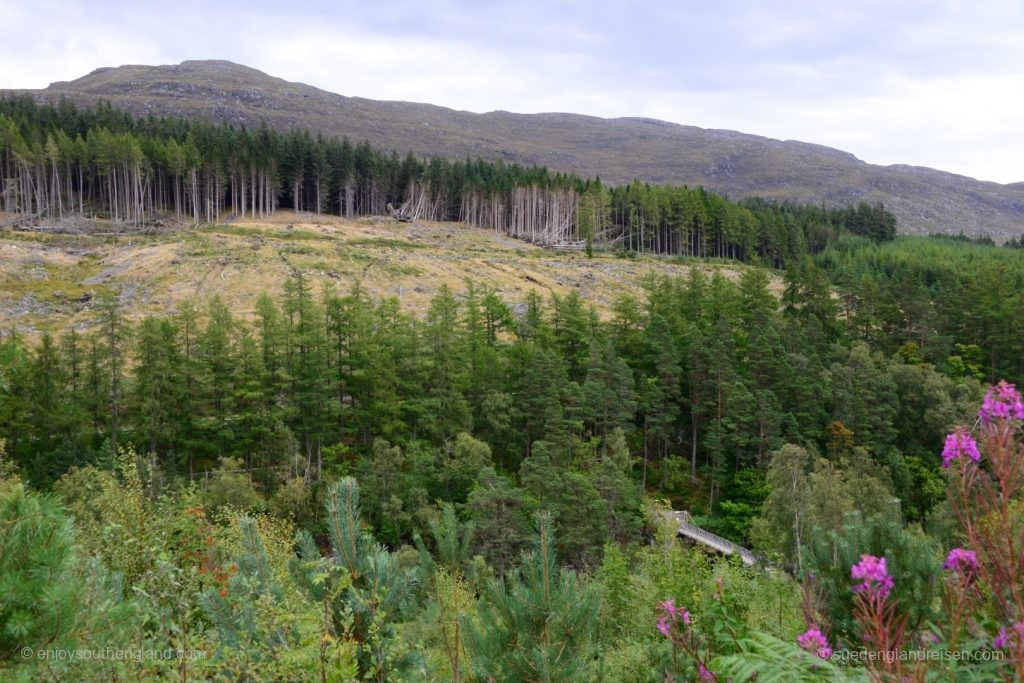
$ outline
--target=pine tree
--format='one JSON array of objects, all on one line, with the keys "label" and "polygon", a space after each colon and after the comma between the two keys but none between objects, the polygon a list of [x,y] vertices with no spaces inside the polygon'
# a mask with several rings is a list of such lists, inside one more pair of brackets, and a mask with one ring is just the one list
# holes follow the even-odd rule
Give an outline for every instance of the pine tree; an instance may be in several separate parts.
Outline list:
[{"label": "pine tree", "polygon": [[602,447],[606,449],[608,436],[615,430],[624,430],[628,428],[634,416],[636,405],[633,375],[625,360],[618,356],[610,340],[603,339],[592,343],[586,379],[581,388],[586,418],[592,433],[601,437],[603,441]]},{"label": "pine tree", "polygon": [[292,564],[293,573],[307,594],[317,603],[325,604],[331,616],[333,632],[337,637],[356,644],[360,676],[371,680],[386,681],[402,675],[413,663],[413,654],[406,650],[396,635],[395,626],[410,599],[416,581],[408,570],[400,567],[396,559],[361,529],[359,487],[353,478],[346,477],[328,486],[325,496],[325,512],[333,554],[323,559],[309,532],[300,532],[297,539],[301,560]]},{"label": "pine tree", "polygon": [[9,660],[23,647],[42,646],[58,642],[65,643],[75,630],[80,587],[70,577],[73,547],[73,531],[70,519],[59,507],[54,498],[27,492],[23,485],[17,484],[9,489],[0,491],[0,585],[4,586],[0,609],[0,659]]},{"label": "pine tree", "polygon": [[551,299],[553,336],[556,346],[567,366],[569,380],[580,382],[584,379],[586,364],[590,351],[590,341],[593,337],[593,331],[596,324],[596,314],[594,310],[586,308],[577,292],[573,290],[563,298],[553,294]]},{"label": "pine tree", "polygon": [[[241,538],[241,551],[235,557],[230,576],[223,588],[209,587],[200,595],[200,603],[217,632],[221,672],[237,679],[272,678],[283,680],[307,679],[313,672],[322,681],[353,680],[358,671],[353,648],[338,639],[332,622],[319,614],[319,605],[297,600],[287,593],[272,567],[256,520],[243,515],[238,521]],[[316,574],[323,562],[315,561],[305,563],[295,560],[293,569],[323,585],[327,576]],[[331,576],[331,590],[336,593],[348,589],[347,577]]]},{"label": "pine tree", "polygon": [[474,527],[472,522],[463,523],[458,520],[454,505],[446,502],[438,506],[437,514],[428,521],[427,526],[430,536],[433,553],[428,549],[419,533],[414,534],[414,542],[421,555],[421,564],[425,574],[430,575],[438,568],[464,575],[471,558],[470,553],[473,539]]},{"label": "pine tree", "polygon": [[536,500],[539,508],[549,511],[555,523],[564,530],[555,541],[559,558],[582,568],[592,563],[608,538],[607,511],[605,503],[592,481],[594,466],[593,443],[579,444],[576,455],[580,465],[576,467],[568,452],[545,440],[535,442],[531,456],[524,460],[520,469],[520,477],[523,486]]},{"label": "pine tree", "polygon": [[594,464],[588,468],[592,484],[604,505],[603,513],[609,537],[620,543],[627,543],[635,538],[640,531],[642,519],[640,514],[643,495],[642,489],[631,475],[633,462],[622,429],[615,429],[605,441],[604,448]]},{"label": "pine tree", "polygon": [[284,591],[273,575],[257,524],[252,518],[243,515],[238,521],[242,543],[242,552],[234,558],[237,571],[230,578],[226,589],[207,588],[202,597],[202,604],[219,632],[222,646],[235,649],[245,647],[253,657],[248,663],[255,668],[259,666],[261,659],[274,657],[276,651],[289,647],[291,638],[287,628],[280,623],[266,622],[257,603],[264,599],[279,607],[284,603]]},{"label": "pine tree", "polygon": [[785,275],[785,288],[782,300],[786,314],[795,317],[805,325],[813,343],[820,349],[838,337],[838,307],[833,298],[829,281],[824,271],[808,256],[791,265]]},{"label": "pine tree", "polygon": [[[0,660],[16,661],[22,648],[74,648],[107,637],[117,629],[133,622],[136,616],[133,606],[122,599],[123,586],[97,559],[83,560],[78,556],[72,520],[54,497],[30,492],[20,483],[0,487],[0,586],[4,586],[0,603]],[[35,663],[53,667],[53,661],[33,662],[22,656],[23,663],[30,667]],[[47,675],[71,676],[58,666]]]},{"label": "pine tree", "polygon": [[600,601],[595,589],[587,584],[585,579],[558,567],[555,557],[553,524],[550,515],[542,513],[537,516],[537,541],[534,551],[523,555],[519,571],[503,580],[495,579],[489,583],[479,609],[479,622],[467,618],[463,623],[475,673],[480,679],[549,682],[587,679],[590,675],[588,668],[592,654],[592,642]]},{"label": "pine tree", "polygon": [[807,540],[806,570],[813,575],[816,586],[822,591],[828,618],[836,634],[842,634],[853,642],[859,639],[851,614],[855,594],[850,589],[850,568],[865,554],[886,558],[888,570],[894,578],[894,599],[913,624],[927,623],[935,618],[936,592],[938,584],[933,578],[940,573],[939,556],[932,539],[919,531],[904,527],[897,512],[882,510],[866,515],[856,511],[846,515],[839,529],[816,534]]},{"label": "pine tree", "polygon": [[528,457],[531,452],[534,441],[545,438],[555,441],[562,447],[567,447],[568,430],[564,422],[564,404],[561,399],[569,393],[565,365],[556,354],[532,341],[519,341],[510,348],[508,369],[511,379],[511,393],[514,410],[513,423],[522,439],[522,454]]},{"label": "pine tree", "polygon": [[[661,483],[664,487],[667,475],[667,460],[679,429],[682,371],[676,350],[677,343],[667,320],[659,314],[653,313],[645,330],[644,344],[647,358],[645,372],[650,373],[644,379],[639,392],[644,418],[644,452],[642,486],[647,487],[649,455],[652,449],[660,462],[663,474]],[[697,421],[701,409],[699,405],[694,405],[691,397],[692,437],[694,441],[691,464],[691,476],[695,476]],[[690,368],[702,367],[695,362]]]}]

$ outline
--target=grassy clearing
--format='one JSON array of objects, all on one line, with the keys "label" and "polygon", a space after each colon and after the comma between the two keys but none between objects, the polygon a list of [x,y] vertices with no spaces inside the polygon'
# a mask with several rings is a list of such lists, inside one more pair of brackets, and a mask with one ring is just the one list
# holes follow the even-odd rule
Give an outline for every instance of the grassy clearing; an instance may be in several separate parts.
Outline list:
[{"label": "grassy clearing", "polygon": [[[88,293],[143,293],[124,297],[130,318],[173,311],[184,300],[202,301],[216,293],[238,315],[250,316],[259,292],[277,294],[294,267],[306,273],[315,292],[327,285],[345,290],[358,280],[374,297],[397,297],[404,310],[420,315],[443,284],[463,293],[467,279],[494,290],[513,305],[524,301],[528,292],[565,294],[575,288],[607,318],[615,299],[623,293],[642,294],[642,281],[652,273],[683,276],[694,266],[735,279],[744,266],[639,255],[624,258],[613,252],[599,252],[590,260],[584,254],[549,251],[493,232],[445,223],[400,224],[379,219],[346,220],[327,216],[313,217],[281,214],[264,223],[247,221],[242,224],[216,225],[155,235],[112,237],[26,233],[0,233],[0,328],[16,327],[29,334],[43,324],[90,323],[89,307],[77,301]],[[27,306],[21,300],[33,297]]]},{"label": "grassy clearing", "polygon": [[282,229],[267,229],[248,226],[236,225],[206,224],[196,229],[197,232],[268,239],[287,240],[311,240],[320,241],[334,239],[330,235],[310,230],[296,229],[290,227]]},{"label": "grassy clearing", "polygon": [[369,247],[412,250],[427,248],[428,245],[419,244],[414,242],[387,238],[357,238],[344,241],[347,247]]}]

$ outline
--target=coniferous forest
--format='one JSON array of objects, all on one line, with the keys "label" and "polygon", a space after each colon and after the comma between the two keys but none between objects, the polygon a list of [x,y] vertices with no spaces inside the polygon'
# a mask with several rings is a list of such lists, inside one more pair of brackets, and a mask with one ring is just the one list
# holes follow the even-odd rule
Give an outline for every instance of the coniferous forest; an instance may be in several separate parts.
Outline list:
[{"label": "coniferous forest", "polygon": [[[1024,263],[1020,250],[953,239],[896,237],[896,220],[882,207],[828,208],[728,200],[697,188],[602,183],[498,162],[404,158],[343,140],[167,119],[135,119],[104,106],[89,110],[0,99],[0,156],[4,216],[40,223],[83,215],[125,226],[173,229],[284,209],[346,216],[387,215],[389,203],[425,220],[459,222],[546,244],[583,244],[628,258],[633,252],[692,257],[676,277],[650,275],[641,296],[621,295],[604,317],[578,292],[513,302],[468,279],[458,291],[443,285],[421,317],[358,286],[315,291],[298,269],[277,296],[253,291],[255,315],[239,315],[217,297],[184,303],[174,314],[133,319],[115,296],[101,295],[88,327],[0,335],[0,675],[13,680],[266,680],[645,681],[1022,680],[1024,667],[1024,402],[1012,383],[1024,382]],[[681,541],[675,512],[684,510],[700,528],[754,551],[754,565]],[[735,280],[701,268],[703,257],[744,263]],[[95,656],[107,647],[169,654],[142,660]]]},{"label": "coniferous forest", "polygon": [[805,254],[820,251],[843,230],[881,242],[895,237],[896,219],[880,205],[830,209],[752,201],[736,203],[698,188],[633,184],[607,189],[599,181],[498,162],[403,158],[358,143],[312,136],[306,131],[278,132],[263,128],[256,131],[168,118],[134,119],[107,106],[81,111],[68,102],[41,106],[28,97],[0,99],[0,166],[4,189],[2,209],[6,213],[53,220],[74,213],[104,217],[139,225],[165,217],[198,225],[230,216],[266,217],[281,208],[351,217],[387,214],[387,207],[404,205],[418,219],[461,222],[547,245],[587,244],[650,253],[762,261],[777,266]]}]

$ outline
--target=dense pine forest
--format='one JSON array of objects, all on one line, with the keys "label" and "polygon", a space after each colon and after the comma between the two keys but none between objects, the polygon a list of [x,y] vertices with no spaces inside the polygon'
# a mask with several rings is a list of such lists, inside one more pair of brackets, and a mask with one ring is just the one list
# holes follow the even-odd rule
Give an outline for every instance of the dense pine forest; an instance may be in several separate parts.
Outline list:
[{"label": "dense pine forest", "polygon": [[[0,102],[5,213],[49,222],[74,214],[139,225],[178,220],[187,225],[283,208],[362,216],[404,204],[424,219],[458,221],[543,242],[583,241],[631,252],[731,258],[749,263],[735,279],[705,272],[698,260],[676,277],[650,276],[640,297],[622,294],[603,318],[579,292],[512,302],[470,280],[456,291],[443,285],[422,317],[403,312],[396,298],[373,298],[360,286],[314,290],[298,269],[278,296],[253,292],[255,315],[241,316],[216,297],[184,304],[173,314],[132,319],[115,295],[100,295],[89,326],[44,332],[31,340],[6,329],[0,337],[0,674],[15,680],[346,680],[645,681],[1020,680],[1024,675],[1024,402],[1010,382],[1024,382],[1024,263],[1020,250],[951,239],[895,237],[895,223],[882,207],[831,209],[729,201],[698,189],[632,185],[617,187],[505,164],[406,159],[347,142],[162,119],[135,120],[105,107],[87,111],[15,99]],[[672,510],[687,510],[701,527],[756,551],[756,567],[680,542]],[[103,653],[108,648],[167,654],[125,658]]]},{"label": "dense pine forest", "polygon": [[500,162],[425,160],[385,153],[364,144],[312,136],[306,131],[278,132],[263,128],[257,131],[167,118],[137,119],[106,106],[81,111],[65,100],[58,105],[39,105],[28,97],[0,99],[0,170],[4,213],[52,221],[76,213],[140,225],[169,217],[194,224],[215,222],[230,216],[268,216],[280,208],[350,217],[387,214],[387,206],[405,206],[410,215],[423,220],[454,221],[503,232],[538,243],[617,247],[638,252],[763,261],[777,266],[802,255],[820,251],[843,230],[882,241],[895,236],[896,220],[884,207],[825,208],[774,204],[762,201],[733,202],[698,188],[635,183],[610,189],[593,180]]}]

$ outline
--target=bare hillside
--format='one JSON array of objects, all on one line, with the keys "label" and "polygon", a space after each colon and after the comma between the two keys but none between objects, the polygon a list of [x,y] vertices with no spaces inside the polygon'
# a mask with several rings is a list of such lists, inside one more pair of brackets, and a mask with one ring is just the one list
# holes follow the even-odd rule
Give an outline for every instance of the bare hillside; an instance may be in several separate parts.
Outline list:
[{"label": "bare hillside", "polygon": [[606,316],[615,298],[624,291],[641,295],[641,280],[649,273],[684,275],[694,266],[736,278],[744,266],[642,256],[622,258],[600,253],[590,260],[581,253],[554,252],[486,230],[445,223],[401,223],[376,217],[350,221],[336,217],[283,211],[271,218],[147,235],[105,235],[102,224],[46,226],[30,231],[0,231],[0,328],[34,335],[44,329],[62,330],[67,324],[88,325],[95,318],[93,307],[100,292],[116,293],[130,317],[173,312],[183,300],[202,301],[216,293],[237,314],[249,316],[261,291],[278,294],[288,276],[299,269],[318,293],[327,285],[345,293],[358,282],[376,298],[397,297],[404,310],[420,316],[443,284],[457,293],[465,292],[468,280],[497,291],[511,305],[523,304],[528,292],[563,295],[574,289]]}]

